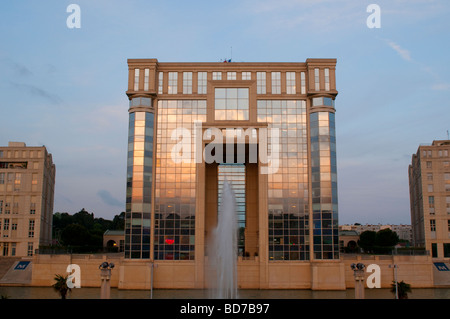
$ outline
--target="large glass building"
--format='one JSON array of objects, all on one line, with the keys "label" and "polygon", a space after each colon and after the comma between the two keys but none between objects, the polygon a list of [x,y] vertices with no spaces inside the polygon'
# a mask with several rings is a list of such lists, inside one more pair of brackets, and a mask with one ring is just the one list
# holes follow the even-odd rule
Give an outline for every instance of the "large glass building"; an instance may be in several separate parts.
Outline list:
[{"label": "large glass building", "polygon": [[[337,94],[335,82],[336,59],[308,59],[304,62],[292,63],[248,63],[244,62],[190,63],[160,62],[155,59],[129,59],[128,63],[129,73],[127,96],[130,100],[125,239],[125,258],[174,265],[187,265],[201,282],[208,257],[207,247],[216,224],[223,180],[231,181],[237,200],[236,212],[239,228],[237,256],[241,273],[247,266],[270,270],[272,265],[339,259],[338,216],[335,122],[335,98]],[[267,276],[260,273],[259,280],[264,281]]]}]

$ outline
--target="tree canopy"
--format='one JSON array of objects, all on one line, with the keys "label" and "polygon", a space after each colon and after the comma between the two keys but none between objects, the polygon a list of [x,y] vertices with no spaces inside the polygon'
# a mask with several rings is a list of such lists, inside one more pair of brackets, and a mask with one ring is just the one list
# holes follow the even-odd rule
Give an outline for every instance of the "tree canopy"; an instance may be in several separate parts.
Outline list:
[{"label": "tree canopy", "polygon": [[360,234],[360,238],[359,239],[358,244],[364,251],[368,252],[373,251],[375,245],[376,239],[376,232],[374,231],[365,231]]},{"label": "tree canopy", "polygon": [[396,232],[395,232],[390,229],[386,228],[381,230],[377,232],[376,236],[376,240],[375,242],[377,246],[390,247],[392,247],[399,243],[399,238]]},{"label": "tree canopy", "polygon": [[399,240],[398,234],[390,229],[386,228],[381,230],[377,232],[373,231],[365,231],[360,234],[360,238],[358,242],[359,247],[361,247],[365,252],[370,253],[386,253],[390,251],[394,246],[398,244]]},{"label": "tree canopy", "polygon": [[59,212],[54,213],[53,218],[53,236],[57,241],[58,245],[65,246],[76,247],[81,252],[85,252],[89,251],[93,252],[101,249],[103,242],[103,235],[106,230],[124,230],[124,212],[114,216],[114,220],[107,220],[103,218],[95,218],[93,213],[90,213],[83,208],[78,212],[72,215],[66,212],[61,213]]}]

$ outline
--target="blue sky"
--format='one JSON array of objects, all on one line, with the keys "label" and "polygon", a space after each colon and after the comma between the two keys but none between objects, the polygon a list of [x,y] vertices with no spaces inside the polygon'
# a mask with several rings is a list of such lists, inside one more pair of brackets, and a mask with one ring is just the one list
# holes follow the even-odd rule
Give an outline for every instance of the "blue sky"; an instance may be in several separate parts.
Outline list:
[{"label": "blue sky", "polygon": [[[193,1],[128,1],[110,0],[30,1],[20,0],[2,2],[0,13],[0,145],[7,145],[8,141],[24,141],[28,146],[45,145],[52,154],[57,167],[55,198],[55,211],[74,213],[84,208],[99,217],[110,218],[124,210],[127,136],[128,105],[127,96],[127,58],[156,58],[160,61],[213,62],[232,57],[235,62],[302,62],[309,58],[337,58],[337,85],[336,116],[340,223],[410,223],[407,167],[419,144],[446,138],[449,129],[450,66],[448,61],[450,50],[450,3],[445,0],[366,0]],[[81,11],[81,29],[69,29],[66,24],[68,4],[79,4]],[[368,28],[366,7],[372,3],[378,4],[381,9],[381,28]]]}]

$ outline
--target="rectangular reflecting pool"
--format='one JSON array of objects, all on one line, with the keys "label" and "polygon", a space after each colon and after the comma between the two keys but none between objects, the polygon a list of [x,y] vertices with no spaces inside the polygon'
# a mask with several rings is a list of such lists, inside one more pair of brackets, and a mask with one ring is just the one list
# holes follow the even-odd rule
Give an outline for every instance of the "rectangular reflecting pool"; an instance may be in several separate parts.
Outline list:
[{"label": "rectangular reflecting pool", "polygon": [[[301,290],[239,290],[239,299],[354,299],[355,295],[354,288],[341,291],[323,291]],[[10,299],[60,299],[59,293],[50,287],[14,287],[2,286],[0,289],[0,296]],[[209,290],[188,290],[156,289],[153,292],[153,299],[209,299]],[[450,299],[450,288],[412,288],[412,292],[408,294],[408,299]],[[151,299],[152,296],[150,290],[120,290],[112,287],[111,292],[111,299]],[[100,299],[100,288],[75,288],[68,294],[67,299]],[[394,299],[394,294],[388,289],[369,289],[365,288],[365,299]]]}]

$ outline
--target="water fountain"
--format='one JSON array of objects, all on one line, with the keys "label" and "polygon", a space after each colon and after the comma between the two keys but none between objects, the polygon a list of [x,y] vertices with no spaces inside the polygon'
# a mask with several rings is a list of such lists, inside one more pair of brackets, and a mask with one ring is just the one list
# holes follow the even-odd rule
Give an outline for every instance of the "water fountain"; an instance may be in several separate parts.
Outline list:
[{"label": "water fountain", "polygon": [[221,202],[219,210],[217,227],[214,229],[211,242],[209,246],[209,258],[210,274],[211,298],[222,299],[233,299],[237,298],[237,232],[236,205],[235,196],[230,183],[226,179],[223,184]]}]

